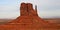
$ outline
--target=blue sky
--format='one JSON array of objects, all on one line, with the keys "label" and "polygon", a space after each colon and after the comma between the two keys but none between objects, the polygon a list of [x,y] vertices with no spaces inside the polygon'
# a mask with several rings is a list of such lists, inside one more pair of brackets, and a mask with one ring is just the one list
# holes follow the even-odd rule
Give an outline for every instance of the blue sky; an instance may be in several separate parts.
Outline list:
[{"label": "blue sky", "polygon": [[38,15],[42,18],[55,18],[60,17],[60,0],[0,0],[0,18],[8,18],[9,19],[18,17],[20,15],[19,10],[20,4],[23,2],[28,3],[32,3],[34,5],[33,8],[36,4],[38,8],[37,7],[38,11]]}]

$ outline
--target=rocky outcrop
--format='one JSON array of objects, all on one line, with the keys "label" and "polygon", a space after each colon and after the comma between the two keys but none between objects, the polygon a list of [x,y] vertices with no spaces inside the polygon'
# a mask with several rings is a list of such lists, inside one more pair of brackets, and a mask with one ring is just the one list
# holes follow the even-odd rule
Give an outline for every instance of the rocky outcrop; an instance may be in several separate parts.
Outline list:
[{"label": "rocky outcrop", "polygon": [[33,5],[29,3],[22,3],[20,8],[20,12],[21,14],[19,15],[24,16],[37,16],[38,15],[36,11],[36,10],[33,9]]},{"label": "rocky outcrop", "polygon": [[19,23],[24,24],[25,23],[26,25],[26,23],[30,24],[31,22],[31,24],[35,23],[39,23],[41,24],[39,25],[44,24],[42,25],[49,24],[43,20],[43,19],[39,17],[35,9],[33,9],[33,5],[30,3],[21,3],[20,12],[20,16],[18,17],[13,21],[11,22],[15,23]]},{"label": "rocky outcrop", "polygon": [[43,28],[45,27],[48,28],[45,26],[49,26],[49,23],[44,21],[43,19],[39,17],[37,13],[37,9],[33,9],[33,5],[30,3],[21,3],[20,10],[20,16],[18,17],[14,20],[5,24],[0,25],[0,30],[38,30],[43,27]]}]

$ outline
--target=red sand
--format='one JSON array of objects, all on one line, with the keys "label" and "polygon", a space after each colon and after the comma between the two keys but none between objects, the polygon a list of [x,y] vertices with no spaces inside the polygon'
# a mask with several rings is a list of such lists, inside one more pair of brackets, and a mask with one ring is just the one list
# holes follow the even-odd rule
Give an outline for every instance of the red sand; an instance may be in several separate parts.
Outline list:
[{"label": "red sand", "polygon": [[37,12],[38,11],[33,9],[33,5],[29,3],[21,3],[20,11],[20,15],[22,15],[18,17],[14,20],[5,24],[0,25],[0,30],[49,30],[47,29],[51,30],[54,29],[55,30],[60,29],[59,27],[60,27],[60,26],[56,26],[53,25],[47,22],[46,22],[38,16]]}]

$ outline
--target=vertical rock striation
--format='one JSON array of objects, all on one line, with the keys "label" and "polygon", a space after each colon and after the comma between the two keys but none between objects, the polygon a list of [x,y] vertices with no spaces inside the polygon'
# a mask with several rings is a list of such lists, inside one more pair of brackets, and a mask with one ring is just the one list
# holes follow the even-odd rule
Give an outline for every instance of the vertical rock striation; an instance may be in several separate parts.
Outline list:
[{"label": "vertical rock striation", "polygon": [[14,20],[5,24],[0,25],[0,30],[5,30],[3,29],[8,30],[30,30],[37,29],[44,26],[48,24],[47,22],[46,22],[38,16],[37,11],[37,9],[33,9],[33,5],[30,3],[21,3],[20,10],[20,16],[18,17]]}]

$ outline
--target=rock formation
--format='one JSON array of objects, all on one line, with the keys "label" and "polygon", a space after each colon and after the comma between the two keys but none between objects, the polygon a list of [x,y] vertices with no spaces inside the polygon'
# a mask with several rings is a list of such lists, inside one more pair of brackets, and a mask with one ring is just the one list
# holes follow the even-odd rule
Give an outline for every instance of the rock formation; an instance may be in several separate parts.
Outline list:
[{"label": "rock formation", "polygon": [[33,9],[33,5],[30,3],[21,3],[20,10],[20,16],[18,17],[14,20],[5,24],[0,25],[0,30],[32,30],[36,29],[34,30],[40,29],[40,27],[47,26],[49,24],[43,20],[43,19],[39,17],[37,13],[37,9]]},{"label": "rock formation", "polygon": [[49,24],[43,20],[43,19],[39,17],[36,11],[38,10],[33,9],[33,5],[29,3],[21,3],[20,12],[20,16],[16,19],[13,21],[11,22],[16,23],[18,23],[25,24],[23,23],[27,24],[26,23],[30,24],[31,23],[32,24],[37,23],[44,24],[42,25]]}]

